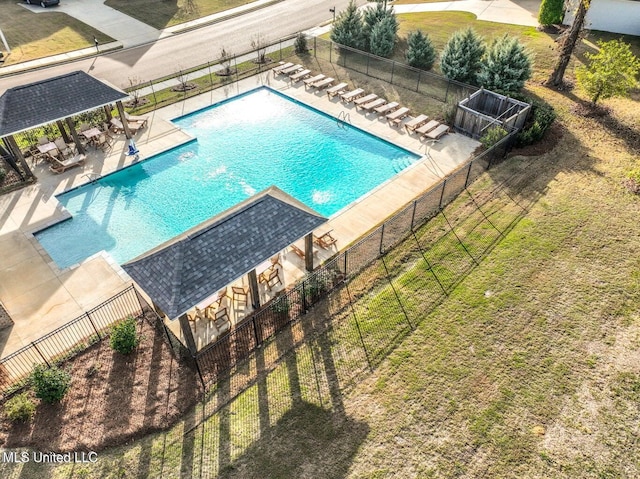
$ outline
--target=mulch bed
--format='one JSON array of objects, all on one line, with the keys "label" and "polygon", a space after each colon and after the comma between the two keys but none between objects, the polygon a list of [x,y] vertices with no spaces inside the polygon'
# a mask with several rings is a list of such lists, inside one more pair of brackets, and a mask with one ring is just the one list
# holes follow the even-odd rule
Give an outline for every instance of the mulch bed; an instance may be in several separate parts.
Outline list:
[{"label": "mulch bed", "polygon": [[195,404],[202,394],[202,389],[196,372],[185,363],[177,359],[164,336],[146,321],[141,320],[138,329],[143,338],[137,350],[128,356],[121,355],[110,348],[108,339],[94,345],[63,365],[72,374],[72,386],[61,403],[52,405],[40,402],[33,420],[27,424],[12,423],[3,416],[0,428],[0,447],[31,447],[39,450],[60,452],[73,451],[96,451],[142,437],[154,431],[167,429]]},{"label": "mulch bed", "polygon": [[534,144],[525,146],[525,147],[512,149],[509,155],[510,157],[515,156],[540,156],[554,149],[564,134],[562,126],[556,121],[546,131],[542,139]]}]

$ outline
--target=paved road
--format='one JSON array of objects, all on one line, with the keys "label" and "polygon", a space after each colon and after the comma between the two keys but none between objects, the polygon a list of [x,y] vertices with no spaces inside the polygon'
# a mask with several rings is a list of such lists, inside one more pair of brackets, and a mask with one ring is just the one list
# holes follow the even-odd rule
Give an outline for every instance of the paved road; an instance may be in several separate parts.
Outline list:
[{"label": "paved road", "polygon": [[[128,86],[128,79],[135,76],[143,80],[150,80],[170,74],[181,68],[189,68],[217,58],[222,46],[237,54],[251,50],[251,41],[255,34],[262,34],[265,38],[274,40],[299,31],[310,29],[332,18],[329,8],[336,6],[338,12],[347,6],[349,0],[285,0],[280,3],[215,24],[161,39],[156,42],[103,55],[45,68],[38,70],[0,78],[0,94],[9,88],[77,70],[84,70],[99,78],[106,80],[117,86],[124,87]],[[357,4],[363,5],[366,0],[357,0]]]}]

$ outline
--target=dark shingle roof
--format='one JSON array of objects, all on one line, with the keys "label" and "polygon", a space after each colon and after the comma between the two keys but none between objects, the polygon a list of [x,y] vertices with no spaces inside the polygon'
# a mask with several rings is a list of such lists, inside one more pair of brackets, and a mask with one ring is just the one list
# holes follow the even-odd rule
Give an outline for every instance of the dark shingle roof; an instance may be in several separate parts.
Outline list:
[{"label": "dark shingle roof", "polygon": [[129,97],[126,93],[99,80],[82,71],[77,71],[71,73],[6,90],[0,98],[0,138],[100,107]]},{"label": "dark shingle roof", "polygon": [[125,270],[170,318],[176,318],[224,287],[256,268],[260,264],[286,247],[325,223],[327,219],[277,188],[271,187],[158,247],[123,265]]}]

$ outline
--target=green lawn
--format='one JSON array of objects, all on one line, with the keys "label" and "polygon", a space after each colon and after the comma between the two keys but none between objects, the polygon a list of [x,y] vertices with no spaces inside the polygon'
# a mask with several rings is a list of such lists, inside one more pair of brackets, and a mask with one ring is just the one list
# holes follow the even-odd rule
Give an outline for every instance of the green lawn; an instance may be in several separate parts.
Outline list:
[{"label": "green lawn", "polygon": [[105,4],[153,27],[159,29],[193,20],[216,13],[249,3],[252,0],[177,0],[173,1],[143,0],[132,1],[128,0],[107,0]]},{"label": "green lawn", "polygon": [[[112,42],[112,38],[65,14],[57,12],[52,8],[43,13],[34,14],[21,6],[14,0],[0,0],[0,28],[3,32],[12,51],[4,64],[8,65],[94,46],[94,36],[102,43]],[[1,44],[0,49],[5,49]]]}]

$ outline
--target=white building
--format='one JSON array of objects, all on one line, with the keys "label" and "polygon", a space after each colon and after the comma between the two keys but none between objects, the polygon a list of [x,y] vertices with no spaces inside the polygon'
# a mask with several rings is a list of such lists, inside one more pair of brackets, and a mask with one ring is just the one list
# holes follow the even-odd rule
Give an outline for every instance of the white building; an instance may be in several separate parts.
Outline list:
[{"label": "white building", "polygon": [[[585,28],[593,30],[598,30],[610,32],[640,36],[640,0],[592,0],[591,5],[585,19]],[[572,23],[575,6],[565,13],[564,24],[569,25]]]}]

